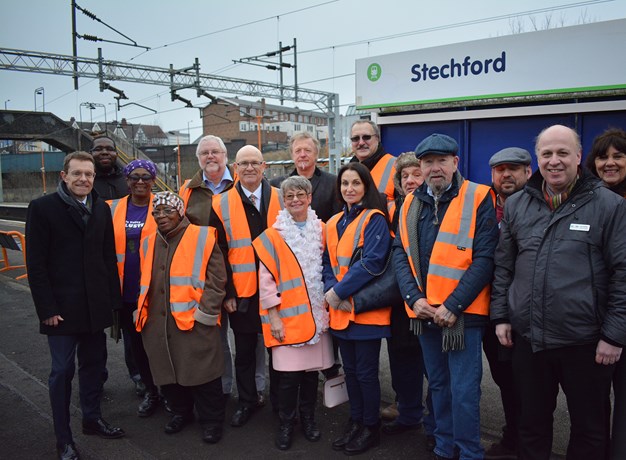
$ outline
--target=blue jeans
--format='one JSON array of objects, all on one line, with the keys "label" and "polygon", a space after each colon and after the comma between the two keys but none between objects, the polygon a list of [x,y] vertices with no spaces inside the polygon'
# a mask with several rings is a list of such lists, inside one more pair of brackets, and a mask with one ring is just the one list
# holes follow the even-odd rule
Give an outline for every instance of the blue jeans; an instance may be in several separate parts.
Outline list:
[{"label": "blue jeans", "polygon": [[381,339],[363,340],[349,340],[338,338],[339,346],[345,372],[345,377],[350,406],[351,419],[366,426],[376,426],[379,422],[380,403],[381,395],[380,384],[378,376]]},{"label": "blue jeans", "polygon": [[103,386],[102,375],[106,366],[106,334],[102,331],[91,334],[47,336],[52,360],[50,377],[48,381],[54,428],[58,447],[73,442],[70,426],[70,410],[72,381],[75,373],[75,359],[78,358],[79,390],[79,395],[83,421],[93,421],[101,418],[100,404]]},{"label": "blue jeans", "polygon": [[482,339],[484,328],[480,327],[466,328],[464,332],[465,349],[456,351],[442,352],[442,336],[441,329],[435,326],[426,326],[420,339],[431,392],[436,424],[434,434],[436,445],[434,452],[438,455],[449,458],[455,457],[455,447],[459,449],[460,460],[482,459],[484,454],[480,441],[480,405],[482,369]]}]

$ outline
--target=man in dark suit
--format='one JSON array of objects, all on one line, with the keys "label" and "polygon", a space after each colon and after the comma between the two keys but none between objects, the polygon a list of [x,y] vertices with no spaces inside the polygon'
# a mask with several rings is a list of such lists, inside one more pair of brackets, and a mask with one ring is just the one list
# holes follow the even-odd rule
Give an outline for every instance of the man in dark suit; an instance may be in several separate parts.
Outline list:
[{"label": "man in dark suit", "polygon": [[[307,132],[302,132],[294,135],[290,140],[290,152],[295,168],[289,176],[294,176],[298,175],[307,178],[311,183],[313,189],[311,207],[323,222],[327,222],[329,218],[341,210],[341,204],[337,198],[336,189],[336,176],[327,172],[320,170],[316,165],[319,153],[320,142]],[[271,185],[278,188],[282,182],[287,176],[282,176],[271,180]]]},{"label": "man in dark suit", "polygon": [[123,437],[124,431],[107,423],[102,417],[100,407],[103,383],[102,377],[106,364],[106,336],[103,329],[112,325],[112,308],[121,308],[121,295],[116,261],[111,213],[108,206],[93,189],[95,173],[94,160],[87,152],[75,152],[66,156],[57,192],[34,200],[29,205],[26,225],[27,265],[31,291],[40,323],[40,332],[47,335],[52,361],[52,367],[48,382],[58,454],[61,459],[79,459],[70,428],[69,410],[76,355],[79,363],[79,388],[83,433],[109,439]]},{"label": "man in dark suit", "polygon": [[[257,277],[258,263],[251,242],[267,228],[273,225],[282,206],[277,189],[271,187],[269,183],[263,176],[265,165],[261,152],[254,146],[246,145],[237,152],[235,164],[239,182],[230,190],[213,198],[213,209],[224,227],[228,244],[228,262],[231,268],[232,280],[235,290],[235,296],[227,291],[224,307],[229,314],[229,318],[235,339],[235,362],[236,380],[239,398],[238,406],[231,420],[231,426],[240,427],[246,424],[257,405],[258,398],[255,377],[257,336],[261,331]],[[274,372],[270,367],[270,381]]]}]

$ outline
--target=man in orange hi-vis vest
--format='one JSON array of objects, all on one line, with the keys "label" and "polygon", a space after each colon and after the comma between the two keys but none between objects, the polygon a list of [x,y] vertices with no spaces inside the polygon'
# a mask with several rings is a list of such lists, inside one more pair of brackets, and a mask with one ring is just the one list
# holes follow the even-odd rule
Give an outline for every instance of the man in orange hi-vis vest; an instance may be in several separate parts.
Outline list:
[{"label": "man in orange hi-vis vest", "polygon": [[429,381],[435,418],[435,443],[434,454],[439,458],[455,458],[455,449],[460,449],[460,458],[483,458],[483,449],[480,442],[480,386],[482,374],[482,337],[489,320],[490,284],[493,276],[494,254],[498,236],[493,193],[490,187],[465,180],[457,170],[459,160],[457,141],[443,134],[432,134],[416,147],[416,156],[421,159],[421,168],[425,181],[416,191],[407,196],[401,209],[393,256],[399,286],[405,301],[411,329],[419,337]]}]

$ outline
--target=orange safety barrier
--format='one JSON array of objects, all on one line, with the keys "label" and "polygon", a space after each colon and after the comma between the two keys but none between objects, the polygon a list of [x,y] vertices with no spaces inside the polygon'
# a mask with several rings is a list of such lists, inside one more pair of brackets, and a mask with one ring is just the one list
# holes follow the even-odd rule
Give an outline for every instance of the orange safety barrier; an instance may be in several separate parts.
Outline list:
[{"label": "orange safety barrier", "polygon": [[[17,269],[26,269],[26,257],[25,238],[23,234],[16,231],[0,231],[0,246],[2,247],[2,251],[4,267],[0,268],[0,272]],[[11,265],[7,253],[7,249],[14,250],[22,252],[24,263],[23,265]],[[27,277],[26,273],[15,278],[19,280]]]}]

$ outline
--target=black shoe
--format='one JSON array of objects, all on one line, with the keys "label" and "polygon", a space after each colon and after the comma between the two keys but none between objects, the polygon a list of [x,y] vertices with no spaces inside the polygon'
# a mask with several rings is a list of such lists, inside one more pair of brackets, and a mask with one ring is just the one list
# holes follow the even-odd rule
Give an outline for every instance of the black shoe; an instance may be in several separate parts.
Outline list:
[{"label": "black shoe", "polygon": [[363,453],[373,447],[377,446],[380,442],[380,424],[373,426],[364,426],[360,433],[351,441],[345,446],[344,451],[345,455],[355,455]]},{"label": "black shoe", "polygon": [[165,426],[164,431],[168,434],[174,434],[180,432],[184,426],[190,423],[193,419],[193,415],[173,415],[169,422]]},{"label": "black shoe", "polygon": [[401,424],[396,421],[392,421],[383,425],[382,429],[383,433],[390,435],[394,435],[403,433],[407,431],[419,430],[423,424],[409,425]]},{"label": "black shoe", "polygon": [[141,398],[142,398],[146,395],[147,389],[145,385],[141,379],[137,380],[134,380],[135,390],[136,395]]},{"label": "black shoe", "polygon": [[355,422],[350,419],[343,434],[332,443],[332,449],[337,451],[341,451],[345,449],[346,445],[348,444],[359,435],[363,427],[361,423]]},{"label": "black shoe", "polygon": [[216,425],[208,425],[203,428],[203,438],[202,436],[203,441],[211,444],[215,444],[221,440],[223,432],[221,423]]},{"label": "black shoe", "polygon": [[319,441],[321,438],[321,433],[312,415],[305,416],[301,416],[302,429],[304,436],[308,441],[315,442]]},{"label": "black shoe", "polygon": [[240,406],[235,412],[232,417],[231,422],[231,426],[236,427],[242,427],[247,423],[251,416],[252,412],[252,408],[245,406]]},{"label": "black shoe", "polygon": [[70,443],[57,448],[58,460],[76,460],[80,459],[79,454],[74,444]]},{"label": "black shoe", "polygon": [[281,450],[287,450],[291,447],[293,434],[293,425],[291,422],[281,423],[276,438],[275,443],[276,447]]},{"label": "black shoe", "polygon": [[83,434],[90,435],[97,435],[104,439],[113,439],[120,438],[125,436],[125,432],[121,428],[112,426],[107,422],[101,418],[94,421],[82,421],[82,430]]},{"label": "black shoe", "polygon": [[147,391],[145,395],[143,400],[138,407],[137,414],[140,417],[149,417],[155,412],[159,405],[161,400],[158,392]]}]

